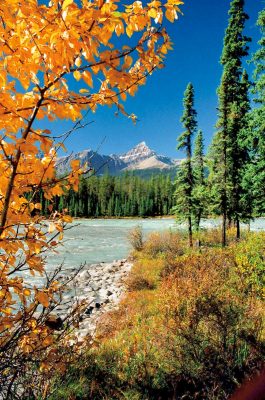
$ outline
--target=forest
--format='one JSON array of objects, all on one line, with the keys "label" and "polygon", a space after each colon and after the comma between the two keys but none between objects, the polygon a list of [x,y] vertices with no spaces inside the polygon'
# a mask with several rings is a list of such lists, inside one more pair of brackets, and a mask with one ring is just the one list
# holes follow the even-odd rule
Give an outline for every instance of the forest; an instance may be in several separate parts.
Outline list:
[{"label": "forest", "polygon": [[[169,176],[160,174],[147,180],[139,177],[131,173],[127,173],[117,177],[107,175],[100,177],[94,176],[86,178],[82,178],[77,192],[71,190],[65,195],[55,199],[54,208],[60,212],[67,208],[70,215],[74,217],[141,217],[171,215],[172,207],[174,203],[174,185]],[[43,206],[43,210],[48,210],[49,202],[42,197]]]}]

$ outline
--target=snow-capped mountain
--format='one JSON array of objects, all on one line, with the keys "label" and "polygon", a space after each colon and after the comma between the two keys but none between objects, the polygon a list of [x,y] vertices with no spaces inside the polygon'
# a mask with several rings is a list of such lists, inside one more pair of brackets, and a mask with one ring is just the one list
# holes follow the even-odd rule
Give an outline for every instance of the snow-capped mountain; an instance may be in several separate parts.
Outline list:
[{"label": "snow-capped mountain", "polygon": [[156,153],[148,147],[144,141],[143,141],[133,148],[126,153],[120,156],[119,158],[128,165],[131,165],[136,164],[140,162],[151,157],[156,156]]},{"label": "snow-capped mountain", "polygon": [[140,170],[155,169],[164,170],[174,168],[178,166],[182,160],[171,159],[171,158],[165,156],[159,155],[148,147],[145,142],[141,142],[126,153],[121,155],[112,154],[110,155],[101,155],[90,149],[68,156],[59,158],[57,162],[57,172],[61,175],[70,170],[70,161],[74,159],[80,159],[82,166],[86,163],[95,170],[98,175],[102,174],[107,171],[112,175],[116,175],[127,170]]}]

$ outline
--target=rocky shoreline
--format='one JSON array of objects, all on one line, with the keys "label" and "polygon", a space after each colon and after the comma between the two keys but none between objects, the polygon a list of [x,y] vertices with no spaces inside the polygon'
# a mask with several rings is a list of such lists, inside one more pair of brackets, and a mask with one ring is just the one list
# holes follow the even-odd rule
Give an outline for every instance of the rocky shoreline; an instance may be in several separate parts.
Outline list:
[{"label": "rocky shoreline", "polygon": [[[75,303],[84,301],[87,305],[84,313],[82,313],[77,334],[79,340],[83,340],[87,336],[94,337],[97,325],[103,314],[116,308],[117,308],[119,302],[126,289],[126,285],[125,282],[132,267],[132,261],[129,259],[123,259],[121,260],[116,260],[110,263],[101,262],[101,263],[87,265],[74,279],[69,286],[71,293],[69,296]],[[61,310],[63,315],[65,310]]]}]

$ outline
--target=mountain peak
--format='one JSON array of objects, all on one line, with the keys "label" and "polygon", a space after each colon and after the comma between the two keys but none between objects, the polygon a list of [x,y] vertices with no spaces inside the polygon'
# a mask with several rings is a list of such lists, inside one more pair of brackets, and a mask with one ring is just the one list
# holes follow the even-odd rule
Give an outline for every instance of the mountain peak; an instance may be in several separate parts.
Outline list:
[{"label": "mountain peak", "polygon": [[142,141],[126,153],[121,155],[120,158],[123,162],[128,163],[133,163],[153,156],[157,154],[147,146],[145,141]]},{"label": "mountain peak", "polygon": [[147,146],[145,141],[143,141],[139,143],[134,147],[149,147]]}]

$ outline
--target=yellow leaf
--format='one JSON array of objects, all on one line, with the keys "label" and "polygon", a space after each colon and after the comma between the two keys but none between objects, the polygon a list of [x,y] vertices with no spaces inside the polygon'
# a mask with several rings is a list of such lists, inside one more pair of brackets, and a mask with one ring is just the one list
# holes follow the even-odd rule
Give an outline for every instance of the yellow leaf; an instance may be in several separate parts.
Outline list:
[{"label": "yellow leaf", "polygon": [[81,73],[78,71],[74,71],[73,75],[76,80],[79,81],[81,78]]},{"label": "yellow leaf", "polygon": [[76,61],[75,59],[75,65],[78,67],[80,67],[82,63],[82,61],[80,57],[77,57]]},{"label": "yellow leaf", "polygon": [[7,308],[5,309],[1,309],[1,312],[7,315],[10,315],[12,311],[11,308]]},{"label": "yellow leaf", "polygon": [[25,296],[29,296],[31,293],[32,292],[28,289],[24,289],[23,292],[23,293]]},{"label": "yellow leaf", "polygon": [[73,3],[73,0],[66,0],[63,2],[62,9],[62,10],[66,9],[69,5]]},{"label": "yellow leaf", "polygon": [[42,343],[44,346],[48,346],[52,344],[53,342],[53,338],[50,336],[49,336],[45,338]]},{"label": "yellow leaf", "polygon": [[85,89],[81,89],[80,88],[79,93],[84,94],[88,94],[89,92],[89,90]]},{"label": "yellow leaf", "polygon": [[62,226],[59,224],[54,225],[56,226],[57,231],[62,232],[63,232],[63,226]]},{"label": "yellow leaf", "polygon": [[128,37],[131,37],[133,33],[133,29],[132,31],[131,27],[127,26],[126,29],[126,33]]},{"label": "yellow leaf", "polygon": [[121,93],[121,95],[120,95],[122,100],[124,100],[125,102],[127,95],[126,97],[126,93]]},{"label": "yellow leaf", "polygon": [[43,307],[48,307],[49,305],[49,298],[47,294],[45,292],[39,291],[38,293],[37,291],[36,297],[37,301],[43,305]]},{"label": "yellow leaf", "polygon": [[124,27],[122,22],[121,21],[116,25],[115,30],[116,33],[118,37],[119,36],[124,33]]},{"label": "yellow leaf", "polygon": [[67,149],[64,143],[62,142],[58,142],[58,148],[59,148],[65,151],[66,153]]},{"label": "yellow leaf", "polygon": [[157,10],[155,8],[151,8],[148,12],[148,16],[153,17],[151,18],[156,18],[157,16]]},{"label": "yellow leaf", "polygon": [[83,74],[83,78],[86,83],[92,88],[93,88],[93,82],[91,73],[87,71],[86,70]]},{"label": "yellow leaf", "polygon": [[176,13],[174,9],[172,8],[168,9],[167,8],[165,15],[168,20],[173,23],[176,18]]},{"label": "yellow leaf", "polygon": [[78,169],[80,165],[80,160],[71,160],[70,165],[73,170]]},{"label": "yellow leaf", "polygon": [[131,66],[133,62],[133,58],[131,56],[127,55],[126,57],[125,55],[125,64],[124,62],[125,68],[127,68]]},{"label": "yellow leaf", "polygon": [[72,217],[68,215],[64,215],[62,218],[64,222],[69,223],[73,222],[72,221]]},{"label": "yellow leaf", "polygon": [[56,228],[54,223],[51,223],[49,224],[48,233],[50,233],[54,232]]}]

